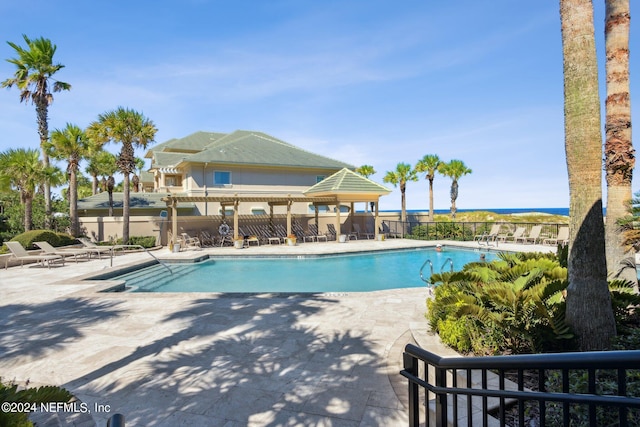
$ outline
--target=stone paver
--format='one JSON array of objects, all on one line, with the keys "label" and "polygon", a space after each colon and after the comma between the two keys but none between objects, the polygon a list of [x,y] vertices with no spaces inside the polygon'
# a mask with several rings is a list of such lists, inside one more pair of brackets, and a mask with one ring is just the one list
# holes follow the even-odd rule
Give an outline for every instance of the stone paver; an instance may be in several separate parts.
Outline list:
[{"label": "stone paver", "polygon": [[[212,426],[315,425],[340,426],[407,425],[400,374],[401,348],[411,340],[410,327],[424,327],[426,288],[401,289],[362,293],[227,296],[213,293],[164,294],[96,293],[93,285],[77,278],[149,259],[146,253],[131,253],[110,259],[83,261],[49,269],[34,266],[14,267],[0,271],[0,376],[5,380],[64,386],[88,406],[94,421],[102,427],[113,413],[124,413],[128,426]],[[436,244],[398,239],[382,242],[321,243],[239,250],[228,248],[170,253],[166,249],[154,252],[160,258],[187,258],[208,255],[234,255],[315,254]],[[76,425],[90,425],[86,419],[76,419]]]}]

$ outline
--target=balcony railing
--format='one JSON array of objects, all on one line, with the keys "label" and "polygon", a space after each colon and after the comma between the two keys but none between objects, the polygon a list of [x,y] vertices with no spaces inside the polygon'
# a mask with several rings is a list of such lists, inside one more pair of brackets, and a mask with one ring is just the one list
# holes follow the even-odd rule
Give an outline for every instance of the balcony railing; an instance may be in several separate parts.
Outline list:
[{"label": "balcony railing", "polygon": [[409,426],[505,426],[510,425],[525,426],[593,426],[613,425],[622,427],[640,425],[640,351],[618,351],[475,357],[452,357],[444,358],[410,344],[404,350],[404,368],[400,373],[409,380]]}]

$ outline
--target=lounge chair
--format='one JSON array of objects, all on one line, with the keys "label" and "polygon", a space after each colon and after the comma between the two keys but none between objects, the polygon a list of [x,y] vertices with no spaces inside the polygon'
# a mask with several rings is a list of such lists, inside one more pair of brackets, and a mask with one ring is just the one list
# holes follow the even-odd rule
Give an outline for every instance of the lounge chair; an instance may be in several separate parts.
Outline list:
[{"label": "lounge chair", "polygon": [[257,244],[258,247],[261,244],[257,235],[251,233],[251,232],[247,233],[248,230],[244,230],[243,228],[239,227],[239,235],[243,237],[245,239],[247,246],[250,246],[251,242],[253,242]]},{"label": "lounge chair", "polygon": [[263,238],[267,240],[269,244],[273,244],[274,242],[280,245],[281,241],[282,240],[278,237],[271,234],[270,227],[269,227],[265,225],[260,227],[260,234],[261,234]]},{"label": "lounge chair", "polygon": [[316,241],[316,235],[308,231],[305,231],[300,223],[296,222],[294,222],[292,226],[293,226],[294,232],[298,238],[303,240],[303,242],[306,242],[308,238],[312,242]]},{"label": "lounge chair", "polygon": [[21,268],[25,261],[35,261],[40,263],[44,267],[46,261],[48,269],[53,261],[61,260],[64,266],[64,257],[57,255],[35,254],[29,254],[25,249],[20,243],[15,241],[13,242],[9,241],[4,243],[8,248],[12,254],[12,256],[6,258],[5,263],[5,269],[7,269],[9,260],[13,258],[17,259],[21,261]]},{"label": "lounge chair", "polygon": [[333,240],[337,240],[338,238],[338,234],[333,224],[327,224],[327,233],[324,233]]},{"label": "lounge chair", "polygon": [[318,243],[321,240],[328,241],[327,236],[324,234],[320,234],[319,230],[315,224],[309,224],[308,227],[311,234],[315,235],[315,238]]},{"label": "lounge chair", "polygon": [[530,242],[534,244],[539,240],[541,231],[542,231],[542,226],[540,225],[536,225],[531,228],[531,229],[528,235],[516,239],[516,244],[518,241],[522,241],[522,243],[526,243]]},{"label": "lounge chair", "polygon": [[374,234],[372,233],[366,232],[362,232],[360,225],[361,224],[355,223],[353,225],[355,232],[359,238],[363,235],[368,239],[370,239],[374,237]]},{"label": "lounge chair", "polygon": [[474,236],[474,241],[487,241],[487,242],[495,240],[498,237],[501,226],[501,224],[493,224],[489,232]]},{"label": "lounge chair", "polygon": [[505,243],[510,242],[514,242],[514,243],[519,239],[523,237],[526,230],[525,227],[517,227],[513,234],[511,235],[504,236],[497,238],[500,240]]},{"label": "lounge chair", "polygon": [[88,239],[84,238],[77,238],[83,244],[85,249],[93,253],[97,254],[99,259],[101,258],[101,254],[108,253],[112,256],[114,255],[114,246],[102,245],[98,245]]},{"label": "lounge chair", "polygon": [[558,235],[554,238],[548,238],[543,240],[543,244],[557,245],[558,244],[564,244],[568,243],[569,239],[569,227],[560,227],[558,230]]},{"label": "lounge chair", "polygon": [[276,224],[274,228],[275,228],[275,232],[276,236],[280,239],[282,243],[285,243],[288,236],[287,231],[284,226],[280,224]]},{"label": "lounge chair", "polygon": [[200,242],[203,247],[211,247],[215,246],[215,236],[210,233],[210,232],[206,230],[201,230],[199,236]]},{"label": "lounge chair", "polygon": [[54,248],[51,244],[45,241],[33,242],[37,246],[42,250],[44,255],[59,255],[63,257],[72,256],[77,264],[78,261],[76,257],[81,256],[90,257],[90,252],[85,249],[71,249],[73,248],[65,249]]}]

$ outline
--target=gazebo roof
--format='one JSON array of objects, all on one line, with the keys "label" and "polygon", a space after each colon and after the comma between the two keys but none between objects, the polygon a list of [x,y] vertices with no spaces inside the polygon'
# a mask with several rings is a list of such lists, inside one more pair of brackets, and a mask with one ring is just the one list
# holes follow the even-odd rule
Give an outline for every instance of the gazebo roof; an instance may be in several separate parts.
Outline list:
[{"label": "gazebo roof", "polygon": [[306,196],[313,197],[319,197],[336,196],[343,200],[350,198],[353,199],[360,199],[364,196],[380,196],[389,194],[392,191],[386,187],[364,177],[344,167],[343,169],[328,177],[303,192]]}]

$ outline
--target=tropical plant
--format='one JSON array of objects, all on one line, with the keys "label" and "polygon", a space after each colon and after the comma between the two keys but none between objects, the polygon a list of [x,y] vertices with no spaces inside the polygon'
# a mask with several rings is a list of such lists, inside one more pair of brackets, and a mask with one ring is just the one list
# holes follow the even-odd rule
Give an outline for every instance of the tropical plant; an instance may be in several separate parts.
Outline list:
[{"label": "tropical plant", "polygon": [[[45,386],[37,387],[19,388],[17,384],[10,383],[4,384],[0,382],[0,401],[4,404],[19,403],[23,405],[17,406],[22,408],[30,406],[23,404],[32,404],[36,407],[39,407],[41,403],[52,402],[68,402],[73,398],[72,394],[65,389],[54,386]],[[29,411],[22,411],[2,410],[0,413],[0,426],[25,427],[33,426],[33,423],[28,419]]]},{"label": "tropical plant", "polygon": [[607,185],[607,220],[605,224],[607,266],[610,277],[618,277],[624,280],[637,282],[634,257],[625,250],[623,233],[618,221],[626,216],[629,203],[632,198],[632,177],[635,164],[635,152],[631,139],[631,117],[629,71],[629,40],[630,18],[629,0],[606,0],[605,40],[606,58],[605,66],[606,76],[606,95],[605,108],[606,116],[605,127],[604,166]]},{"label": "tropical plant", "polygon": [[145,163],[144,159],[137,157],[135,159],[135,169],[132,178],[132,183],[133,191],[135,192],[139,192],[140,176],[139,176],[141,172],[145,165]]},{"label": "tropical plant", "polygon": [[[430,324],[432,328],[440,333],[442,340],[452,345],[468,342],[469,348],[457,348],[462,351],[472,350],[479,353],[531,353],[563,347],[562,343],[572,338],[571,330],[564,321],[564,303],[562,293],[566,287],[566,269],[562,268],[552,255],[542,254],[514,254],[500,253],[499,259],[490,263],[478,262],[466,264],[461,272],[435,274],[431,276],[430,282],[438,285],[435,289],[435,299],[428,302]],[[446,328],[453,328],[457,333],[451,334]]]},{"label": "tropical plant", "polygon": [[[376,173],[376,172],[373,166],[369,165],[363,165],[355,169],[355,172],[367,178]],[[365,203],[365,212],[368,212],[368,203]],[[374,207],[374,202],[371,202],[371,208],[373,211]]]},{"label": "tropical plant", "polygon": [[32,206],[34,197],[38,186],[45,182],[53,182],[57,183],[61,181],[61,174],[58,169],[50,166],[46,168],[39,159],[39,151],[35,149],[10,149],[0,154],[0,180],[17,189],[20,194],[20,202],[24,208],[24,230],[27,231],[31,229],[33,223],[32,218]]},{"label": "tropical plant", "polygon": [[441,163],[441,164],[438,170],[442,175],[452,178],[452,182],[450,191],[451,203],[451,218],[455,219],[457,210],[456,205],[456,201],[458,197],[458,180],[463,176],[472,173],[472,170],[465,165],[463,161],[455,159],[447,163]]},{"label": "tropical plant", "polygon": [[560,9],[562,33],[564,89],[565,146],[570,195],[570,237],[568,263],[567,321],[573,328],[578,337],[580,349],[584,351],[605,349],[609,346],[610,338],[616,335],[615,320],[612,312],[610,295],[608,290],[602,198],[602,143],[600,123],[600,107],[593,16],[593,3],[589,0],[560,0]]},{"label": "tropical plant", "polygon": [[142,114],[134,110],[123,107],[119,107],[115,110],[99,115],[98,120],[90,124],[87,133],[94,141],[101,144],[112,142],[121,144],[121,150],[116,163],[119,169],[124,176],[123,189],[123,227],[122,238],[125,243],[129,239],[130,193],[130,175],[135,169],[135,162],[134,147],[145,148],[154,141],[157,130],[153,122]]},{"label": "tropical plant", "polygon": [[67,170],[69,181],[69,212],[71,224],[71,234],[76,238],[79,234],[79,221],[77,208],[78,192],[78,185],[77,178],[80,161],[91,156],[98,148],[87,136],[83,130],[75,125],[68,123],[64,129],[56,129],[51,132],[50,141],[45,144],[46,149],[51,157],[58,160],[67,160]]},{"label": "tropical plant", "polygon": [[425,173],[425,179],[427,179],[429,183],[429,214],[428,219],[430,222],[434,221],[434,213],[433,190],[433,181],[434,181],[436,172],[438,172],[442,164],[442,162],[438,156],[434,154],[428,154],[418,161],[415,167],[415,171],[419,173]]},{"label": "tropical plant", "polygon": [[[98,176],[101,176],[100,184],[101,190],[108,193],[109,208],[108,213],[109,216],[113,216],[113,193],[115,185],[115,180],[113,176],[118,169],[116,164],[117,160],[117,157],[111,153],[106,151],[98,151],[89,161],[86,171],[92,175],[93,180],[93,184],[96,188],[98,185]],[[96,190],[93,194],[97,194]]]},{"label": "tropical plant", "polygon": [[412,168],[410,164],[400,162],[397,165],[395,171],[388,171],[383,178],[383,182],[393,184],[395,188],[399,186],[401,194],[401,221],[406,223],[406,183],[409,181],[417,181],[418,179],[415,172]]},{"label": "tropical plant", "polygon": [[[23,34],[23,38],[26,44],[26,49],[12,42],[7,42],[15,51],[18,57],[6,60],[17,67],[13,77],[5,80],[1,83],[2,87],[10,88],[15,85],[20,91],[20,102],[26,102],[31,101],[36,107],[38,130],[42,152],[44,166],[49,167],[49,158],[45,149],[45,145],[49,138],[48,125],[48,109],[53,100],[52,92],[58,92],[71,89],[71,85],[54,79],[53,76],[65,66],[53,63],[53,57],[57,48],[49,39],[41,38],[31,39]],[[48,226],[51,215],[51,182],[45,181],[44,191],[45,195],[45,202],[46,220]]]}]

